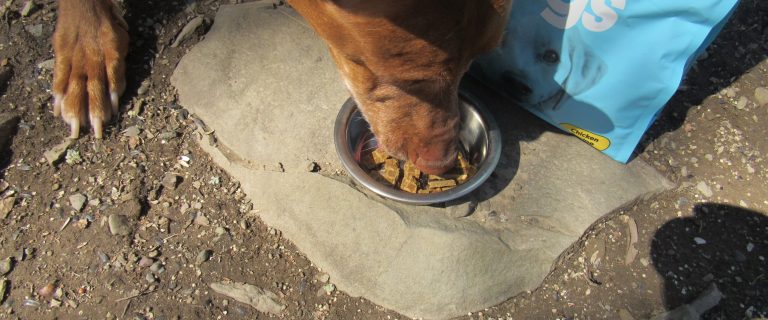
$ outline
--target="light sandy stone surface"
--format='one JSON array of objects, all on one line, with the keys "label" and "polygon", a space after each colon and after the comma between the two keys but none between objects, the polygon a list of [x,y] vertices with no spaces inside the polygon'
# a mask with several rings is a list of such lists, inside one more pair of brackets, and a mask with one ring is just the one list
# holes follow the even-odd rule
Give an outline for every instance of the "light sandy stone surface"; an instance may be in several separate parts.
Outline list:
[{"label": "light sandy stone surface", "polygon": [[[417,207],[385,201],[351,186],[334,151],[332,135],[333,121],[347,94],[324,44],[296,14],[259,3],[222,6],[208,35],[180,62],[172,79],[182,104],[214,130],[218,143],[200,142],[218,164],[238,179],[266,223],[278,229],[333,278],[339,289],[412,317],[443,318],[460,315],[497,304],[518,293],[538,287],[559,255],[601,216],[634,199],[671,187],[669,183],[639,159],[627,165],[619,164],[571,136],[565,135],[470,81],[469,87],[486,102],[501,127],[504,143],[500,164],[488,182],[460,203],[447,207]],[[308,163],[315,161],[323,168],[319,174],[306,171]]]}]

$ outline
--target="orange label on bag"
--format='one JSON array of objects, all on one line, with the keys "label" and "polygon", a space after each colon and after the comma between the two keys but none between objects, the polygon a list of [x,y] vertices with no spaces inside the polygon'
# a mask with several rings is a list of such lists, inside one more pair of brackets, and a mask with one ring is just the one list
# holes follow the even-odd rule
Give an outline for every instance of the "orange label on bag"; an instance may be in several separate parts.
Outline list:
[{"label": "orange label on bag", "polygon": [[594,133],[587,130],[582,129],[567,123],[561,123],[560,125],[568,131],[577,137],[590,145],[596,149],[602,151],[606,150],[610,145],[610,140],[603,136]]}]

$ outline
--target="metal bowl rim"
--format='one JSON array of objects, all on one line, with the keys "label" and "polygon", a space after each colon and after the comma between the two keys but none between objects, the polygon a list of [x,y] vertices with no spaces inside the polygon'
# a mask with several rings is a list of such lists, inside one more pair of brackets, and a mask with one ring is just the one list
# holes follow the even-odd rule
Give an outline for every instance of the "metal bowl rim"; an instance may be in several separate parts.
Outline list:
[{"label": "metal bowl rim", "polygon": [[350,97],[343,105],[337,117],[334,128],[334,142],[337,153],[341,159],[344,166],[354,180],[380,196],[405,203],[417,205],[425,205],[448,202],[465,196],[481,185],[490,177],[498,163],[501,155],[501,135],[498,125],[488,111],[477,97],[467,91],[460,91],[459,95],[469,106],[469,110],[478,114],[488,141],[485,158],[481,161],[478,172],[463,184],[446,191],[424,195],[425,194],[414,194],[398,190],[388,185],[383,184],[375,180],[359,166],[352,156],[352,152],[349,148],[348,125],[357,108],[356,102]]}]

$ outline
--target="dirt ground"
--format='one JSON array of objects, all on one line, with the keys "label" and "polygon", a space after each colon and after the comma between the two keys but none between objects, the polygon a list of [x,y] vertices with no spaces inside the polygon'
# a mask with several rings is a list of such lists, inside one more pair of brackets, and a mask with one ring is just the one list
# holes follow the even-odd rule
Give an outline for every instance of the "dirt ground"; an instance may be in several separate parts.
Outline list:
[{"label": "dirt ground", "polygon": [[[249,203],[235,181],[217,167],[196,145],[199,123],[178,105],[168,79],[181,56],[203,36],[222,0],[154,1],[125,1],[126,19],[131,27],[132,46],[128,62],[128,90],[122,101],[124,112],[100,141],[87,134],[72,145],[60,162],[50,166],[42,154],[63,141],[69,129],[52,115],[50,94],[52,50],[50,40],[56,16],[56,1],[36,0],[30,10],[23,10],[27,1],[13,0],[0,17],[0,113],[21,116],[9,144],[0,155],[0,265],[2,300],[0,319],[254,319],[275,317],[211,291],[209,283],[230,280],[249,283],[277,294],[277,300],[286,306],[282,319],[404,319],[401,315],[335,289],[334,283],[287,240],[259,220],[257,204]],[[539,289],[519,295],[502,304],[462,318],[475,319],[647,319],[692,301],[714,283],[725,298],[702,316],[706,319],[760,319],[768,316],[768,165],[765,161],[768,150],[768,105],[757,105],[756,89],[768,87],[768,1],[743,0],[732,21],[695,67],[636,152],[680,187],[633,202],[599,220],[563,254]],[[198,14],[205,17],[204,27],[176,47],[169,47],[183,26]]]}]

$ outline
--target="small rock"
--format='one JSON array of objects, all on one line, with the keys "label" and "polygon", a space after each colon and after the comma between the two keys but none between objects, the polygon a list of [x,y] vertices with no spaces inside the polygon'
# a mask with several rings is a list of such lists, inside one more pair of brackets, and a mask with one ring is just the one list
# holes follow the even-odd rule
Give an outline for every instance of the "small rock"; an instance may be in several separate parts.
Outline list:
[{"label": "small rock", "polygon": [[170,46],[173,48],[177,47],[177,46],[194,32],[198,28],[203,25],[204,19],[201,15],[194,18],[184,26],[177,36],[174,42]]},{"label": "small rock", "polygon": [[42,70],[52,71],[54,69],[55,63],[55,59],[48,59],[37,64],[37,67]]},{"label": "small rock", "polygon": [[137,91],[137,94],[140,95],[144,95],[148,91],[150,83],[149,81],[143,81]]},{"label": "small rock", "polygon": [[754,244],[750,242],[750,243],[747,244],[746,248],[747,252],[752,252],[752,251],[754,248]]},{"label": "small rock", "polygon": [[35,5],[33,0],[27,0],[27,1],[24,6],[20,12],[20,13],[22,17],[26,17],[29,16],[30,12],[35,8]]},{"label": "small rock", "polygon": [[755,89],[754,97],[758,106],[763,106],[768,105],[768,88],[763,87],[759,87]]},{"label": "small rock", "polygon": [[198,225],[205,226],[209,226],[210,224],[210,222],[208,218],[203,215],[199,213],[198,214],[194,219],[194,223]]},{"label": "small rock", "polygon": [[149,273],[145,276],[145,280],[149,283],[154,283],[158,280],[157,279],[153,273]]},{"label": "small rock", "polygon": [[240,302],[245,303],[250,305],[260,312],[268,313],[278,315],[287,307],[277,302],[278,296],[275,294],[252,285],[244,283],[230,283],[220,282],[218,283],[211,283],[210,286],[212,290],[218,293],[234,299]]},{"label": "small rock", "polygon": [[122,131],[122,134],[127,137],[138,137],[138,134],[139,136],[141,130],[140,129],[138,126],[134,125],[134,126],[129,127]]},{"label": "small rock", "polygon": [[7,275],[12,270],[13,266],[13,261],[11,257],[2,260],[0,260],[0,275]]},{"label": "small rock", "polygon": [[164,268],[161,261],[157,261],[150,266],[150,271],[152,271],[154,273],[160,273],[164,272]]},{"label": "small rock", "polygon": [[16,197],[12,196],[4,199],[0,200],[0,218],[3,219],[7,218],[13,208],[15,203]]},{"label": "small rock", "polygon": [[157,135],[158,139],[167,141],[177,137],[177,133],[174,131],[167,131]]},{"label": "small rock", "polygon": [[618,316],[620,320],[635,320],[635,319],[630,312],[626,309],[622,309],[618,310]]},{"label": "small rock", "polygon": [[131,234],[132,230],[130,224],[130,222],[128,218],[122,215],[116,214],[111,214],[108,219],[109,228],[112,235],[117,235],[126,236]]},{"label": "small rock", "polygon": [[734,98],[736,95],[736,90],[732,88],[729,88],[725,90],[725,93],[726,97],[730,98]]},{"label": "small rock", "polygon": [[697,190],[704,196],[706,197],[710,197],[714,194],[713,193],[711,189],[705,182],[701,181],[696,186]]},{"label": "small rock", "polygon": [[147,254],[148,257],[153,258],[157,258],[160,254],[160,252],[156,249],[151,251]]},{"label": "small rock", "polygon": [[63,304],[62,303],[59,299],[51,299],[49,306],[53,308],[58,307],[59,307]]},{"label": "small rock", "polygon": [[199,265],[209,260],[213,253],[213,251],[211,250],[203,250],[198,253],[198,254],[195,261],[196,264]]},{"label": "small rock", "polygon": [[87,199],[85,195],[78,193],[70,196],[69,199],[71,207],[77,211],[81,211],[83,208]]},{"label": "small rock", "polygon": [[736,104],[736,108],[739,110],[743,110],[747,105],[748,101],[747,97],[743,96],[741,96],[737,102]]},{"label": "small rock", "polygon": [[309,162],[306,169],[309,172],[315,172],[319,171],[319,166],[316,162],[312,161],[313,162]]},{"label": "small rock", "polygon": [[49,165],[52,165],[59,161],[67,150],[72,144],[75,141],[71,139],[65,139],[64,141],[57,145],[53,147],[44,153],[44,156]]},{"label": "small rock", "polygon": [[321,273],[323,274],[319,274],[316,276],[316,280],[322,283],[325,283],[329,281],[330,280],[330,276],[326,273]]},{"label": "small rock", "polygon": [[38,38],[43,36],[43,25],[41,24],[36,24],[32,25],[29,25],[25,26],[25,30],[31,34],[33,36]]},{"label": "small rock", "polygon": [[694,237],[694,241],[697,243],[695,244],[702,245],[707,243],[706,240],[700,237]]},{"label": "small rock", "polygon": [[147,257],[142,257],[139,261],[138,265],[142,267],[148,267],[152,266],[155,262],[154,259]]},{"label": "small rock", "polygon": [[38,290],[38,294],[42,297],[47,299],[52,297],[55,291],[56,291],[56,287],[53,283],[49,283]]},{"label": "small rock", "polygon": [[7,290],[8,280],[4,279],[0,280],[0,304],[4,302],[7,294]]},{"label": "small rock", "polygon": [[172,173],[166,173],[161,183],[167,189],[172,191],[176,189],[181,178],[177,175]]}]

